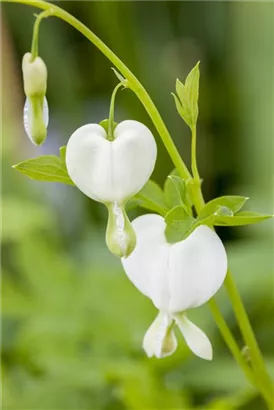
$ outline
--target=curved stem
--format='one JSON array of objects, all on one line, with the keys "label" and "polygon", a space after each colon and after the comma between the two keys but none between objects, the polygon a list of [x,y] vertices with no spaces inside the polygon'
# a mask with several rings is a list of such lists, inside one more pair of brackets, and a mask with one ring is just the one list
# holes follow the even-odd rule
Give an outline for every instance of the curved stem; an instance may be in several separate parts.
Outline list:
[{"label": "curved stem", "polygon": [[215,300],[211,299],[208,303],[212,314],[215,320],[218,325],[220,332],[225,340],[227,341],[227,345],[239,366],[241,367],[245,374],[248,380],[254,385],[256,385],[254,378],[253,372],[247,364],[232,334],[223,317]]},{"label": "curved stem", "polygon": [[197,138],[196,133],[196,125],[197,124],[193,125],[191,129],[192,133],[191,153],[191,164],[193,177],[195,181],[200,184],[200,179],[197,165],[196,154],[196,142]]},{"label": "curved stem", "polygon": [[[116,67],[128,81],[128,85],[135,93],[140,100],[154,124],[171,158],[181,177],[189,180],[191,176],[180,155],[157,109],[144,87],[133,74],[117,56],[90,30],[83,24],[74,17],[56,5],[39,0],[5,0],[10,3],[20,3],[46,10],[51,10],[53,15],[65,21],[79,31],[95,45]],[[246,343],[250,349],[251,358],[254,366],[254,372],[258,370],[258,374],[263,375],[262,385],[264,382],[268,392],[268,396],[272,397],[272,386],[270,391],[271,381],[263,363],[262,356],[258,346],[247,315],[239,294],[232,277],[229,272],[228,278],[225,284],[228,294]],[[193,194],[195,207],[198,213],[204,205],[204,201],[200,184],[194,184]],[[223,317],[217,313],[216,305],[212,311],[215,316],[215,319],[219,327],[223,329]],[[230,346],[231,339],[228,335],[227,331],[222,331],[223,335],[231,351],[235,354],[235,349]],[[196,135],[195,138],[195,144],[192,149],[196,151]],[[263,392],[260,384],[258,388]],[[213,305],[211,304],[211,310]]]},{"label": "curved stem", "polygon": [[33,61],[38,55],[38,48],[39,34],[40,24],[42,20],[43,19],[48,17],[53,14],[51,9],[48,9],[38,15],[34,24],[33,31],[32,43],[31,50],[31,56],[32,54],[31,61]]},{"label": "curved stem", "polygon": [[218,306],[214,298],[212,298],[208,303],[210,309],[212,314],[221,334],[233,356],[235,360],[243,371],[246,377],[253,386],[258,388],[261,392],[262,396],[264,397],[267,404],[270,410],[272,409],[272,400],[271,391],[268,385],[264,383],[264,381],[260,379],[260,374],[253,372],[253,369],[249,367],[230,330],[226,323]]},{"label": "curved stem", "polygon": [[114,89],[111,98],[109,114],[108,129],[108,138],[109,140],[113,140],[114,138],[114,134],[113,136],[114,130],[114,111],[115,99],[117,92],[118,91],[120,87],[124,86],[124,83],[120,82],[122,83],[118,83]]}]

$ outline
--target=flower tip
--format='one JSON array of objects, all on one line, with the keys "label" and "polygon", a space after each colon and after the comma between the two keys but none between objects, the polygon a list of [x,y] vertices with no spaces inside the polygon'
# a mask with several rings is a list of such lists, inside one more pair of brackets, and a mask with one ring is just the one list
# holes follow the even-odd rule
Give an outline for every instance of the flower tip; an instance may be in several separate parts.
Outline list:
[{"label": "flower tip", "polygon": [[149,328],[146,333],[143,340],[143,348],[148,357],[150,358],[154,356],[159,359],[167,357],[173,354],[177,347],[177,340],[174,333],[172,329],[173,320],[166,314],[160,312]]},{"label": "flower tip", "polygon": [[110,251],[116,256],[120,258],[127,258],[132,253],[135,248],[136,244],[136,237],[135,232],[129,220],[123,207],[120,207],[115,203],[108,206],[109,215],[107,228],[106,235],[106,243]]},{"label": "flower tip", "polygon": [[201,358],[206,360],[211,361],[213,357],[213,352],[211,343],[205,333],[193,323],[188,319],[184,313],[182,314],[178,314],[174,316],[175,321],[179,328],[184,338],[186,343],[192,352],[197,356]]},{"label": "flower tip", "polygon": [[39,97],[36,98],[27,98],[24,106],[23,119],[25,132],[33,144],[37,146],[42,145],[45,140],[47,136],[47,128],[49,120],[49,112],[48,105],[46,97],[41,98]]}]

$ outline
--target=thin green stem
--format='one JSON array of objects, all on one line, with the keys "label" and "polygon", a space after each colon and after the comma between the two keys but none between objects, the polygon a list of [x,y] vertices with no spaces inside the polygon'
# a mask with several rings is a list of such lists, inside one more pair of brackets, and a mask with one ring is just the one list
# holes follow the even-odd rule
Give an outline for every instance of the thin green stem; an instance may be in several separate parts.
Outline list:
[{"label": "thin green stem", "polygon": [[200,179],[197,165],[196,154],[197,137],[196,132],[196,125],[197,124],[193,125],[191,129],[192,133],[191,153],[191,167],[194,180],[198,182],[196,183],[200,183]]},{"label": "thin green stem", "polygon": [[260,378],[257,372],[253,372],[253,369],[248,365],[231,332],[223,317],[221,312],[214,298],[212,298],[208,303],[210,309],[212,314],[221,334],[233,356],[235,360],[243,371],[246,377],[253,386],[258,388],[265,400],[270,410],[274,409],[273,408],[273,403],[269,388]]},{"label": "thin green stem", "polygon": [[215,300],[211,299],[208,303],[210,309],[215,321],[218,325],[220,332],[227,343],[227,345],[239,366],[241,367],[245,374],[247,378],[252,384],[256,386],[254,376],[252,371],[246,362],[233,336],[223,317],[221,312]]},{"label": "thin green stem", "polygon": [[233,278],[232,274],[229,269],[225,280],[225,286],[230,299],[234,301],[232,306],[245,342],[248,347],[250,351],[251,358],[251,362],[254,370],[257,374],[259,379],[262,386],[264,386],[269,393],[269,398],[272,402],[273,407],[273,385],[264,362],[263,357],[253,332],[248,316]]},{"label": "thin green stem", "polygon": [[113,91],[111,98],[109,114],[108,131],[107,136],[109,140],[113,140],[114,138],[114,118],[115,100],[116,94],[120,87],[124,86],[124,82],[123,84],[122,82],[117,84]]},{"label": "thin green stem", "polygon": [[[38,0],[9,0],[8,3],[20,3],[46,10],[51,10],[52,14],[65,21],[79,31],[95,45],[116,67],[128,81],[128,85],[135,93],[140,100],[154,124],[171,158],[181,177],[189,180],[191,176],[180,155],[158,111],[146,90],[143,86],[133,74],[117,56],[90,30],[83,24],[71,15],[59,7],[50,3]],[[258,367],[260,375],[264,375],[262,380],[267,381],[266,386],[268,390],[268,396],[271,397],[272,393],[272,388],[270,389],[271,381],[265,369],[264,363],[247,315],[236,287],[230,274],[225,284],[229,297],[247,345],[250,349],[251,357],[253,361],[254,369],[255,373]],[[228,346],[235,356],[235,348],[233,336],[230,337],[227,331],[224,331],[224,320],[222,316],[216,313],[217,311],[215,306],[213,313],[218,326],[223,329],[222,333]],[[200,185],[194,184],[193,194],[195,207],[198,213],[204,205],[204,201]],[[192,149],[196,151],[196,134],[195,137],[195,144]],[[231,344],[232,337],[234,348]],[[239,358],[237,353],[237,360],[239,363]]]},{"label": "thin green stem", "polygon": [[48,17],[53,14],[51,9],[48,9],[38,15],[34,24],[33,31],[32,43],[31,50],[31,56],[32,54],[31,61],[32,61],[38,56],[38,52],[39,34],[40,24],[43,19]]}]

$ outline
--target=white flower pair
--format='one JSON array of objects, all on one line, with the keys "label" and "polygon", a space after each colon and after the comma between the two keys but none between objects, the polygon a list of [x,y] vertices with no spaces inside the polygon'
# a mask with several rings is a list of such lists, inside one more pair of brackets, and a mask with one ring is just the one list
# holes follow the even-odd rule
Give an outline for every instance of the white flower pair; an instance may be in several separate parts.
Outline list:
[{"label": "white flower pair", "polygon": [[[126,202],[140,191],[149,179],[155,166],[157,151],[155,140],[148,128],[139,122],[127,120],[120,123],[114,130],[113,135],[109,136],[103,127],[97,124],[87,124],[75,131],[68,141],[66,153],[66,163],[69,176],[78,188],[89,197],[106,205],[109,213],[106,235],[106,242],[112,253],[121,258],[123,266],[128,277],[141,292],[152,300],[159,313],[144,337],[143,346],[148,356],[164,357],[173,353],[177,346],[177,342],[173,328],[174,324],[178,325],[189,347],[197,356],[210,360],[212,356],[212,347],[206,335],[186,317],[185,312],[189,309],[203,305],[217,292],[224,280],[227,268],[226,252],[221,241],[215,232],[206,226],[200,226],[185,240],[172,244],[168,243],[165,234],[166,223],[163,217],[153,214],[142,216],[130,223],[125,211]],[[27,97],[24,112],[24,123],[27,134],[37,146],[45,140],[48,121],[48,106],[45,98],[47,77],[47,69],[41,57],[34,58],[28,52],[23,59],[24,90]]]},{"label": "white flower pair", "polygon": [[200,226],[185,240],[172,244],[168,243],[165,236],[166,225],[163,217],[153,214],[141,216],[130,223],[124,209],[126,202],[140,190],[148,180],[154,168],[157,152],[155,140],[147,127],[136,121],[124,121],[114,129],[114,140],[109,140],[105,129],[97,124],[84,125],[74,132],[67,143],[66,162],[69,175],[77,187],[89,197],[106,205],[109,211],[109,218],[106,239],[108,246],[113,253],[122,258],[122,263],[128,277],[141,292],[152,300],[159,312],[157,317],[148,330],[144,338],[143,347],[149,357],[154,355],[159,358],[173,353],[177,346],[173,325],[178,325],[189,347],[197,356],[210,360],[212,356],[212,346],[206,335],[186,317],[185,312],[189,309],[203,305],[217,292],[224,280],[227,268],[227,258],[223,244],[215,232],[206,226]]}]

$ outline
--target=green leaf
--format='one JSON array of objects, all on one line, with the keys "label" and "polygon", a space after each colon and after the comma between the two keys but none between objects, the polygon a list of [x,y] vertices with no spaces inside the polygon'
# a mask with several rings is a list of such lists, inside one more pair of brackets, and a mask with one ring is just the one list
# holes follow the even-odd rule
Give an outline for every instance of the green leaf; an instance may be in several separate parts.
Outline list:
[{"label": "green leaf", "polygon": [[65,161],[65,147],[60,148],[60,157],[52,155],[48,155],[26,160],[12,166],[21,173],[29,177],[30,179],[47,182],[57,182],[72,185],[74,185],[67,172]]},{"label": "green leaf", "polygon": [[188,75],[184,85],[180,80],[176,79],[176,90],[177,96],[172,94],[175,100],[176,107],[179,114],[190,128],[191,128],[196,124],[198,116],[198,108],[199,86],[199,79],[200,75],[199,68],[199,61]]},{"label": "green leaf", "polygon": [[184,220],[189,216],[186,211],[184,207],[180,205],[173,207],[167,214],[166,213],[165,220],[167,224],[171,224],[175,221],[180,221]]},{"label": "green leaf", "polygon": [[233,214],[239,211],[244,205],[249,198],[241,196],[223,196],[216,198],[208,202],[201,211],[199,215],[199,219],[203,219],[207,217],[216,213],[225,212],[226,212],[224,208],[230,210]]},{"label": "green leaf", "polygon": [[188,192],[188,182],[179,177],[176,169],[174,169],[169,175],[166,180],[164,186],[164,193],[166,202],[170,209],[171,208],[180,205],[184,207],[188,214],[191,214],[191,208],[192,204]]},{"label": "green leaf", "polygon": [[189,110],[191,113],[192,121],[192,125],[196,124],[198,116],[198,108],[199,86],[199,81],[200,75],[199,66],[200,62],[198,62],[188,75],[185,82],[185,87],[187,91]]},{"label": "green leaf", "polygon": [[174,220],[171,224],[167,224],[165,231],[165,235],[168,242],[171,243],[175,243],[183,240],[195,229],[196,225],[196,219],[189,215],[186,215],[185,219],[183,220]]},{"label": "green leaf", "polygon": [[158,184],[151,180],[149,180],[145,185],[140,192],[135,195],[127,204],[127,210],[129,210],[139,206],[144,208],[158,213],[164,216],[168,212],[168,208],[165,200],[164,191],[160,188]]},{"label": "green leaf", "polygon": [[[176,108],[179,114],[184,121],[187,125],[191,124],[191,115],[187,109],[185,105],[183,109],[183,107],[178,97],[173,93],[170,94],[174,97],[174,99]],[[178,79],[177,81],[179,81]]]},{"label": "green leaf", "polygon": [[273,217],[273,215],[266,215],[254,212],[244,211],[245,212],[240,212],[233,216],[223,216],[225,215],[220,216],[218,215],[214,216],[214,225],[219,226],[240,226],[258,223],[262,221]]}]

